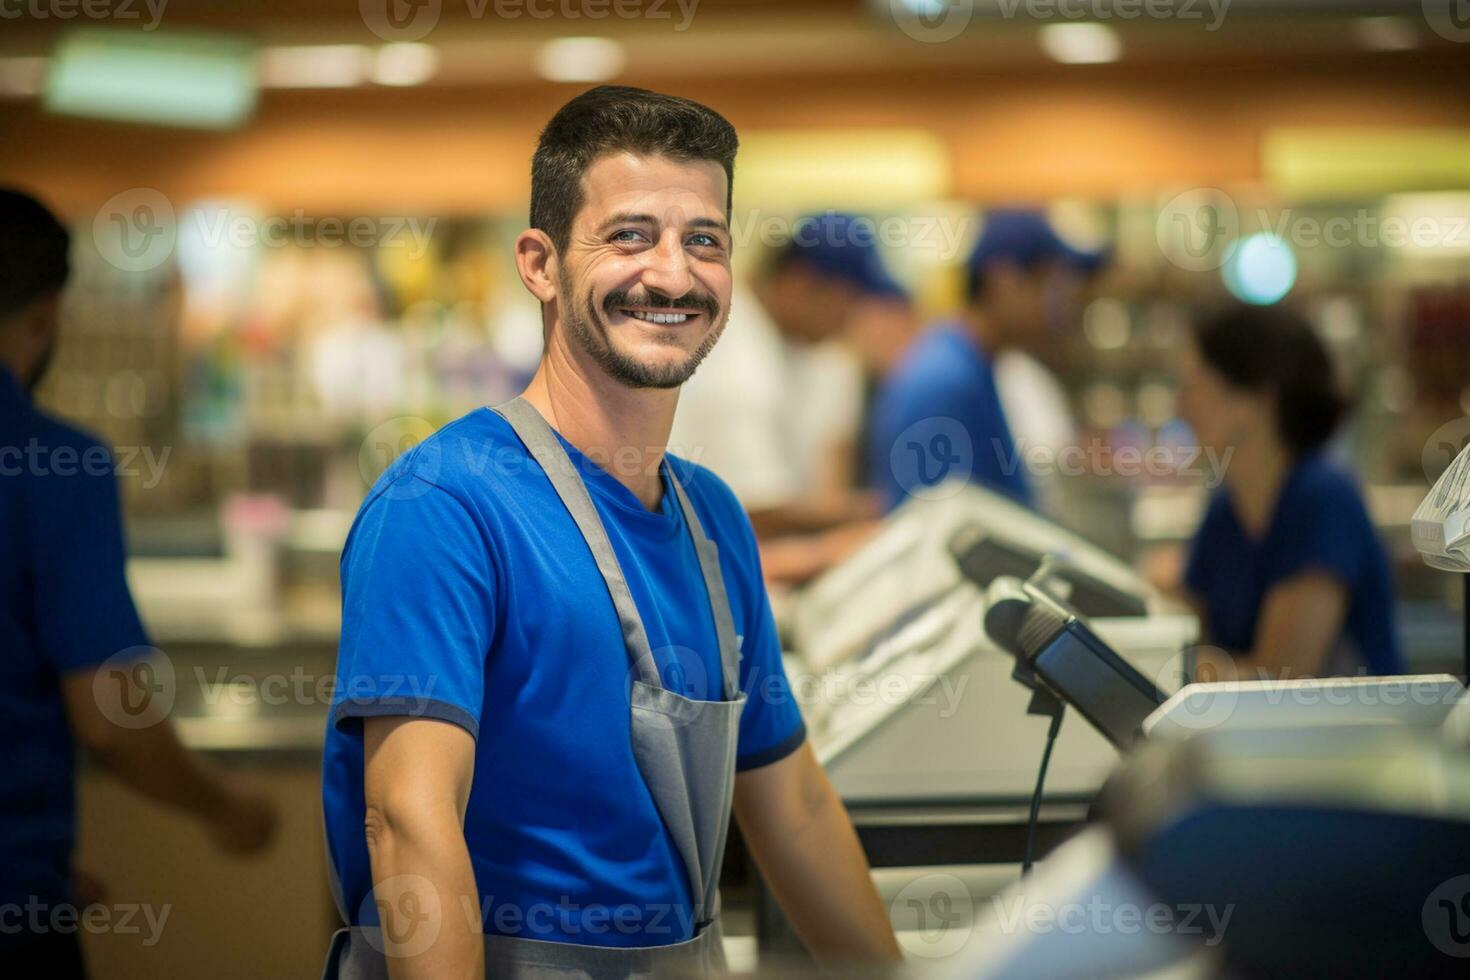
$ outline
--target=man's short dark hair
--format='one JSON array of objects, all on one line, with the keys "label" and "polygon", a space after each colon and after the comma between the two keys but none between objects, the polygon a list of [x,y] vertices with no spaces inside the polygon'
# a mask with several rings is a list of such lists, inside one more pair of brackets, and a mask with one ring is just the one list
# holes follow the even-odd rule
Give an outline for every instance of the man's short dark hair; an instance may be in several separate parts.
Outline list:
[{"label": "man's short dark hair", "polygon": [[724,168],[727,178],[727,218],[732,204],[734,161],[739,141],[733,126],[721,114],[690,100],[626,86],[598,86],[567,102],[550,120],[540,136],[532,164],[530,226],[546,233],[560,253],[569,242],[573,220],[583,203],[582,177],[597,158],[609,153],[622,152],[663,156],[680,161],[714,161]]},{"label": "man's short dark hair", "polygon": [[0,187],[0,317],[9,317],[42,296],[60,291],[69,276],[69,233],[49,210],[32,196],[15,189]]}]

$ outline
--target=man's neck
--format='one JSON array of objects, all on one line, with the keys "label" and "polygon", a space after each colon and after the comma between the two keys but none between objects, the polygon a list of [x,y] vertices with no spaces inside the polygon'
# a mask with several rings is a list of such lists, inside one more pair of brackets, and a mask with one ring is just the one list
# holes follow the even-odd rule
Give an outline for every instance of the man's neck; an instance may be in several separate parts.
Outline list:
[{"label": "man's neck", "polygon": [[678,389],[632,389],[609,379],[597,365],[567,349],[554,332],[546,354],[522,396],[570,443],[626,486],[650,511],[660,508],[663,490],[660,469],[677,405]]},{"label": "man's neck", "polygon": [[1002,345],[998,329],[993,319],[978,307],[969,307],[961,313],[960,320],[965,328],[976,341],[982,351],[989,357],[994,357],[999,351]]}]

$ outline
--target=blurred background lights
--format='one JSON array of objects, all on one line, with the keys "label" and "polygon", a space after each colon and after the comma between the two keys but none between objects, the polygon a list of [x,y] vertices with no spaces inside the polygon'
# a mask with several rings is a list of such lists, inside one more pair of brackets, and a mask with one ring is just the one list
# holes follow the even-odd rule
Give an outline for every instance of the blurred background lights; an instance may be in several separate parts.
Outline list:
[{"label": "blurred background lights", "polygon": [[390,86],[411,86],[423,84],[433,77],[439,67],[439,55],[437,49],[430,45],[419,43],[390,43],[379,48],[375,57],[372,72],[372,80],[378,84]]},{"label": "blurred background lights", "polygon": [[1068,64],[1093,64],[1115,62],[1122,56],[1122,42],[1116,31],[1106,25],[1095,23],[1059,23],[1042,26],[1040,33],[1040,43],[1044,52],[1055,61]]},{"label": "blurred background lights", "polygon": [[625,62],[625,54],[622,45],[612,39],[592,37],[570,37],[551,41],[542,46],[537,56],[537,67],[543,77],[556,82],[593,82],[604,81],[617,75],[622,69]]},{"label": "blurred background lights", "polygon": [[1259,233],[1242,238],[1231,246],[1222,269],[1222,276],[1226,286],[1233,295],[1242,301],[1259,305],[1269,305],[1282,299],[1291,289],[1297,278],[1297,260],[1289,245],[1278,236],[1267,233]]}]

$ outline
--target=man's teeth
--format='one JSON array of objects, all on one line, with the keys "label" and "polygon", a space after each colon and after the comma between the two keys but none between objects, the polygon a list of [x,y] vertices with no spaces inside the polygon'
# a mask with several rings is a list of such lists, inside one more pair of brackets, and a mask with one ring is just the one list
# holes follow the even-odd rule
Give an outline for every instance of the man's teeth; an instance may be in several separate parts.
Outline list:
[{"label": "man's teeth", "polygon": [[630,311],[629,315],[637,319],[658,324],[679,324],[684,322],[689,318],[690,314],[645,312]]}]

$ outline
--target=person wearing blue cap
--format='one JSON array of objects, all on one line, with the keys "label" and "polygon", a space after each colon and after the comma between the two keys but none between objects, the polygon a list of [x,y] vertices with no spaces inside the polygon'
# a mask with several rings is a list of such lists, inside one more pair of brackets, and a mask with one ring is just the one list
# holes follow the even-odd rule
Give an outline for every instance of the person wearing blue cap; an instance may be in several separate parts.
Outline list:
[{"label": "person wearing blue cap", "polygon": [[1026,210],[997,210],[987,215],[979,238],[966,263],[965,310],[923,332],[879,386],[873,409],[867,458],[870,481],[889,509],[941,482],[959,477],[985,485],[1032,507],[1036,501],[996,382],[995,361],[1004,351],[1040,348],[1057,327],[1071,325],[1081,282],[1101,264],[1102,255],[1076,250],[1061,239],[1040,213]]},{"label": "person wearing blue cap", "polygon": [[[736,289],[725,337],[683,389],[671,441],[730,482],[762,538],[815,531],[879,513],[873,496],[851,491],[857,461],[864,400],[862,363],[846,341],[849,328],[866,308],[892,304],[907,307],[907,294],[885,269],[876,238],[876,226],[867,218],[831,211],[802,218],[754,271],[747,289]],[[782,580],[786,558],[776,556],[767,574]]]}]

